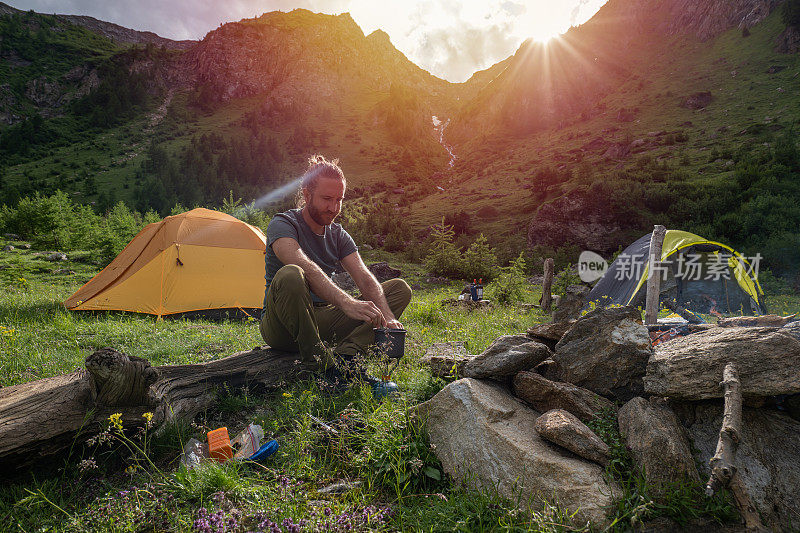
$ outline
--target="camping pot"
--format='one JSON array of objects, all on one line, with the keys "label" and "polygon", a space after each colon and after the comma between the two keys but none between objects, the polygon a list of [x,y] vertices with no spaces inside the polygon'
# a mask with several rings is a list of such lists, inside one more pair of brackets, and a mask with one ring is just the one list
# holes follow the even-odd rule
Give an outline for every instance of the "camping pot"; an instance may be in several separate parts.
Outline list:
[{"label": "camping pot", "polygon": [[379,351],[386,354],[389,358],[396,359],[400,359],[404,354],[404,349],[406,329],[382,328],[376,328],[374,331],[374,343]]}]

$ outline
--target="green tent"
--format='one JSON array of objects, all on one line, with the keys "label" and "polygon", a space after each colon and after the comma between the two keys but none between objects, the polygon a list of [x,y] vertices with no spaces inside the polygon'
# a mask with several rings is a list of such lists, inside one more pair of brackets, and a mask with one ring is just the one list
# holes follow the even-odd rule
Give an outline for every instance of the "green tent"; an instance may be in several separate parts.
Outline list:
[{"label": "green tent", "polygon": [[[703,313],[716,312],[727,314],[766,314],[764,294],[757,280],[757,261],[749,261],[728,245],[710,240],[688,232],[676,230],[667,230],[663,244],[661,258],[661,300],[673,300],[679,305],[690,310]],[[595,306],[621,305],[644,306],[646,294],[646,283],[649,273],[648,262],[651,234],[647,234],[633,243],[616,258],[590,292],[587,307]]]}]

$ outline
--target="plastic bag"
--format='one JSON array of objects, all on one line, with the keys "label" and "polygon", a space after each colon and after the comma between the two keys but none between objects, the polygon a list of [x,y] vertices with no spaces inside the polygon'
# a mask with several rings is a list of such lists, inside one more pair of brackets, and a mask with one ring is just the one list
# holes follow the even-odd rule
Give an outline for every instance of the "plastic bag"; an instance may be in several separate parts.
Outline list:
[{"label": "plastic bag", "polygon": [[190,469],[197,467],[201,462],[209,457],[208,445],[192,437],[187,443],[184,448],[184,452],[180,462],[185,468]]},{"label": "plastic bag", "polygon": [[261,441],[264,437],[264,433],[263,428],[259,425],[251,424],[235,437],[231,443],[234,451],[234,458],[239,459],[246,459],[250,457],[260,449]]}]

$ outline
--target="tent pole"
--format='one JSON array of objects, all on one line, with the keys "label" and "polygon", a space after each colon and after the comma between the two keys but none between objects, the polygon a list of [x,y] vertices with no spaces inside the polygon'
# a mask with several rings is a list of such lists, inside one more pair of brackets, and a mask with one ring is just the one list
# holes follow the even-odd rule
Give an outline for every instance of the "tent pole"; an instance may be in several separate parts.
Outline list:
[{"label": "tent pole", "polygon": [[651,237],[649,252],[648,272],[645,315],[645,324],[656,324],[659,308],[660,292],[661,270],[660,268],[663,242],[666,232],[665,226],[661,225],[655,225]]}]

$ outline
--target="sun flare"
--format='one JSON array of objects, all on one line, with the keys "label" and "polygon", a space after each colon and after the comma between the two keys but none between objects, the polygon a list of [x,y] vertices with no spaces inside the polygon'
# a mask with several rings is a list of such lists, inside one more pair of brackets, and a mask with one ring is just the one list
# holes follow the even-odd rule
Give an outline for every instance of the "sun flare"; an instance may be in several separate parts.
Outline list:
[{"label": "sun flare", "polygon": [[540,10],[530,13],[528,18],[519,30],[526,32],[530,38],[537,42],[546,43],[551,40],[558,37],[569,29],[569,25],[560,14],[551,10]]}]

